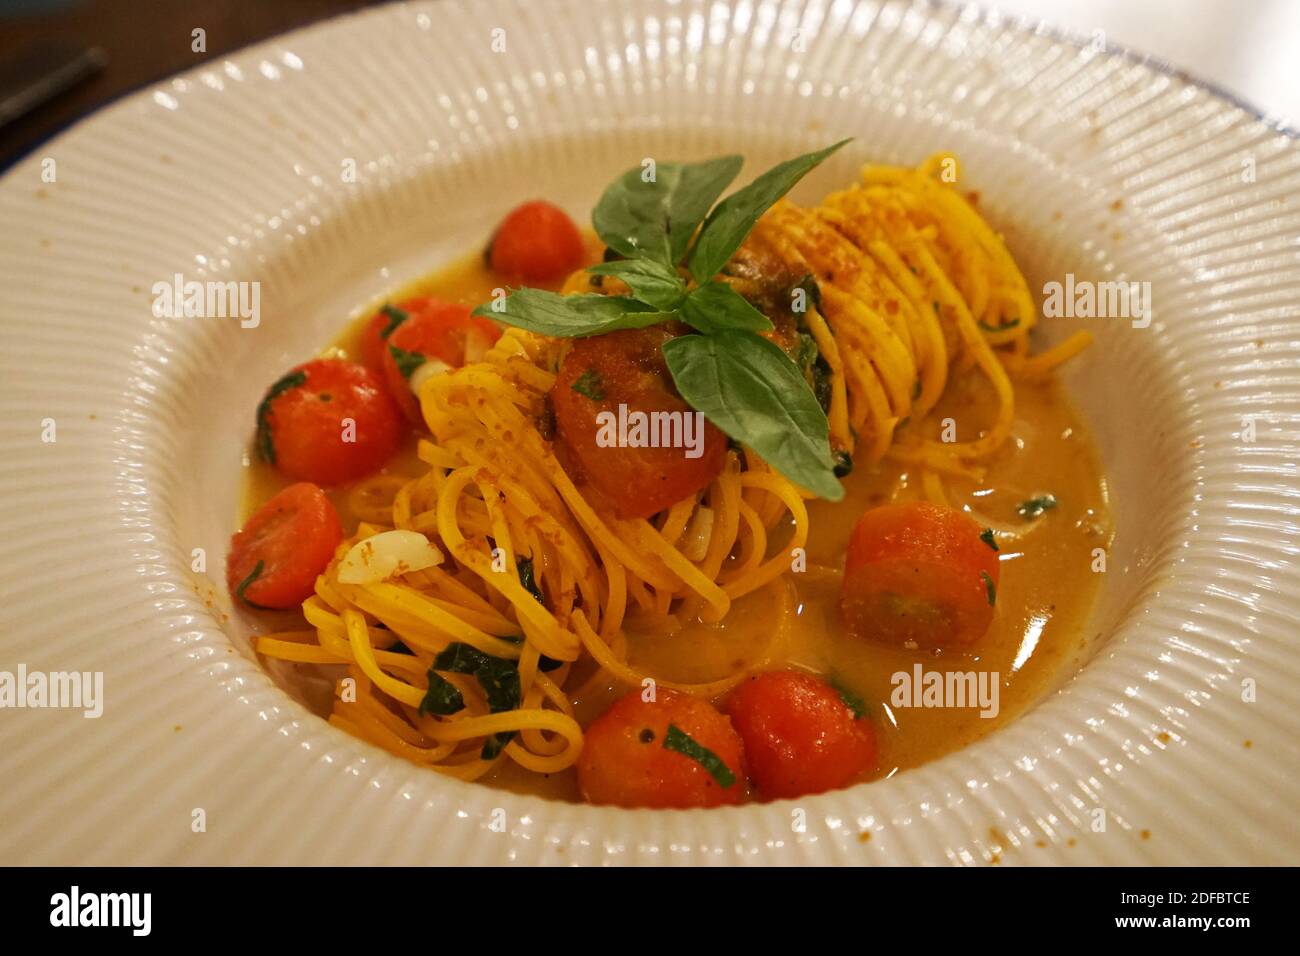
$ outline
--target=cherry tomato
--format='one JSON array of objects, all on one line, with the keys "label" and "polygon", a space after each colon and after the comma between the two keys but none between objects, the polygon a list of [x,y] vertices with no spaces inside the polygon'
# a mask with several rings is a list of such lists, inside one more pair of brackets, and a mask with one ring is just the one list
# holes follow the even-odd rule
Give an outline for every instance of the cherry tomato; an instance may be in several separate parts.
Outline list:
[{"label": "cherry tomato", "polygon": [[544,282],[559,279],[581,266],[586,255],[583,240],[578,228],[567,214],[551,203],[535,199],[518,206],[507,215],[498,228],[489,245],[487,256],[490,267],[499,274],[529,282]]},{"label": "cherry tomato", "polygon": [[489,320],[472,316],[470,307],[431,298],[405,303],[417,307],[408,312],[408,318],[396,326],[385,341],[381,362],[389,391],[409,421],[418,425],[424,423],[411,383],[412,377],[423,366],[434,361],[453,369],[478,360],[500,337],[501,331]]},{"label": "cherry tomato", "polygon": [[[660,347],[677,333],[663,325],[646,329],[621,331],[575,340],[562,362],[550,395],[562,459],[578,476],[596,489],[618,514],[626,518],[647,518],[708,486],[724,469],[728,444],[726,435],[687,405],[676,393]],[[620,405],[626,406],[630,424],[632,413],[668,412],[692,430],[699,456],[687,457],[693,449],[682,447],[636,447],[608,443],[618,429],[606,426],[612,420],[616,425]],[[597,420],[601,412],[608,412],[614,419]]]},{"label": "cherry tomato", "polygon": [[580,790],[588,802],[626,807],[669,808],[709,807],[740,802],[745,794],[743,745],[727,717],[705,701],[660,687],[653,702],[644,701],[639,690],[620,699],[587,729],[577,769]]},{"label": "cherry tomato", "polygon": [[893,645],[913,645],[925,648],[958,648],[971,645],[983,636],[992,621],[999,577],[999,561],[989,535],[970,517],[956,509],[920,502],[881,506],[865,512],[853,530],[848,546],[840,601],[843,620],[852,633]]},{"label": "cherry tomato", "polygon": [[322,490],[314,484],[303,482],[285,488],[262,505],[232,538],[227,563],[227,582],[232,595],[255,607],[280,609],[294,607],[313,594],[315,580],[326,568],[342,538],[342,529],[335,508]]},{"label": "cherry tomato", "polygon": [[877,746],[874,728],[866,718],[859,718],[831,685],[810,675],[791,671],[761,673],[743,682],[727,700],[726,710],[744,743],[751,779],[764,799],[793,798],[845,787],[876,766]]},{"label": "cherry tomato", "polygon": [[381,468],[399,446],[402,434],[401,415],[378,378],[363,366],[336,359],[317,359],[298,366],[272,385],[258,410],[258,447],[260,454],[287,477],[328,486],[354,481]]},{"label": "cherry tomato", "polygon": [[362,363],[382,378],[384,377],[384,357],[387,351],[387,340],[390,335],[413,314],[418,313],[427,300],[426,298],[414,298],[395,303],[385,304],[368,322],[362,335],[360,346]]}]

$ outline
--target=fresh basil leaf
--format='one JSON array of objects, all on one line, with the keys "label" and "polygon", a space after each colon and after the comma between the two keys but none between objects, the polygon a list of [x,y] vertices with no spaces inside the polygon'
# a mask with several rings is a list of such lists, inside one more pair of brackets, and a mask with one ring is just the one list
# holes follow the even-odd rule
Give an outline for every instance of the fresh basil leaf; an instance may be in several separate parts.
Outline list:
[{"label": "fresh basil leaf", "polygon": [[735,775],[722,759],[709,749],[704,747],[675,725],[669,724],[663,744],[664,749],[675,751],[697,762],[725,789],[735,784],[736,780]]},{"label": "fresh basil leaf", "polygon": [[404,350],[389,343],[388,348],[402,377],[409,380],[412,374],[428,360],[422,353]]},{"label": "fresh basil leaf", "polygon": [[711,334],[727,329],[734,329],[757,332],[770,330],[774,327],[770,320],[728,284],[710,280],[691,291],[681,303],[680,312],[684,321],[701,332]]},{"label": "fresh basil leaf", "polygon": [[590,294],[562,295],[538,289],[522,288],[510,294],[505,301],[503,311],[497,311],[488,303],[474,309],[473,315],[490,318],[540,334],[555,337],[586,337],[623,329],[643,328],[673,319],[672,314],[660,312],[632,298]]},{"label": "fresh basil leaf", "polygon": [[272,384],[258,406],[256,412],[256,446],[261,458],[273,466],[276,462],[276,454],[271,433],[269,417],[272,402],[287,390],[306,384],[307,376],[303,370],[288,373]]},{"label": "fresh basil leaf", "polygon": [[428,689],[418,708],[420,714],[430,713],[441,716],[457,713],[465,707],[463,697],[458,689],[430,667],[428,674]]},{"label": "fresh basil leaf", "polygon": [[824,149],[797,157],[779,164],[758,177],[754,182],[729,196],[716,206],[706,219],[690,251],[688,263],[692,276],[701,283],[718,273],[742,243],[762,214],[789,191],[804,175],[850,140],[846,139]]},{"label": "fresh basil leaf", "polygon": [[826,500],[839,501],[845,491],[835,477],[829,445],[827,418],[799,369],[780,347],[753,333],[725,330],[712,335],[683,335],[666,342],[661,349],[681,396],[732,438],[749,446],[785,477]]},{"label": "fresh basil leaf", "polygon": [[599,237],[612,249],[629,258],[651,259],[673,268],[680,262],[695,231],[719,196],[740,170],[743,160],[736,154],[692,164],[666,163],[656,165],[654,181],[645,182],[641,165],[628,170],[606,189],[593,211],[592,222]]},{"label": "fresh basil leaf", "polygon": [[637,300],[667,312],[676,309],[686,291],[685,283],[678,275],[675,269],[656,260],[646,259],[627,259],[597,264],[587,269],[588,273],[599,276],[614,276],[625,282],[631,289]]}]

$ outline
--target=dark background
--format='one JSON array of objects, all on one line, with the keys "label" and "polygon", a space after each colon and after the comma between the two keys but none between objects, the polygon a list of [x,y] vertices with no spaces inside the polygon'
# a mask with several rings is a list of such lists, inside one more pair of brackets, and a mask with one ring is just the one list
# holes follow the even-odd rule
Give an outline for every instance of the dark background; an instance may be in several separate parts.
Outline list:
[{"label": "dark background", "polygon": [[[80,117],[123,94],[265,38],[317,20],[373,5],[377,0],[127,0],[0,0],[0,74],[20,56],[41,56],[40,47],[53,41],[66,41],[102,49],[108,58],[106,66],[96,75],[0,129],[0,170]],[[192,30],[206,29],[206,53],[192,53]]]}]

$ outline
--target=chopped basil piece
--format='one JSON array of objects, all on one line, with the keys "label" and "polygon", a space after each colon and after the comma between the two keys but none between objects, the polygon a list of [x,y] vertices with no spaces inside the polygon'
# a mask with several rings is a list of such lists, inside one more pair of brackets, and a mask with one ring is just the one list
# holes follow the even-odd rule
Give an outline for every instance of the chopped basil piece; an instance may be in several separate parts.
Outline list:
[{"label": "chopped basil piece", "polygon": [[663,748],[680,753],[698,763],[725,789],[736,783],[735,775],[718,756],[698,743],[683,731],[670,723],[664,741]]},{"label": "chopped basil piece", "polygon": [[576,392],[593,401],[602,401],[605,397],[602,377],[593,369],[589,368],[579,375],[571,384],[571,388]]},{"label": "chopped basil piece", "polygon": [[1046,511],[1053,509],[1057,506],[1057,501],[1053,495],[1049,493],[1029,499],[1018,506],[1017,513],[1022,517],[1029,519],[1037,518]]},{"label": "chopped basil piece", "polygon": [[[805,292],[805,306],[810,305],[820,312],[822,304],[820,288],[814,276],[807,273],[791,290],[792,300],[794,291],[801,289]],[[806,309],[793,310],[802,314],[808,310]]]},{"label": "chopped basil piece", "polygon": [[259,578],[264,568],[264,561],[259,559],[249,575],[240,583],[235,592],[236,597],[242,600],[249,606],[259,610],[268,610],[270,609],[257,604],[246,598],[244,593],[247,587]]},{"label": "chopped basil piece", "polygon": [[990,528],[986,528],[981,532],[980,537],[990,548],[996,552],[1000,550],[994,536],[994,531]]},{"label": "chopped basil piece", "polygon": [[983,320],[979,320],[978,324],[981,329],[991,332],[999,332],[1015,328],[1020,325],[1020,319],[1016,318],[1009,322],[995,326],[987,324]]},{"label": "chopped basil piece", "polygon": [[256,413],[256,444],[260,457],[270,464],[276,464],[276,455],[271,434],[269,417],[271,404],[280,395],[290,389],[303,385],[307,377],[304,371],[299,370],[287,374],[278,380],[271,386],[258,406]]},{"label": "chopped basil piece", "polygon": [[398,369],[402,377],[409,380],[414,371],[426,362],[426,358],[423,354],[404,350],[390,343],[388,349],[395,361]]},{"label": "chopped basil piece", "polygon": [[379,332],[381,339],[388,339],[392,332],[409,318],[409,313],[403,310],[386,303],[380,310],[389,320],[388,324]]},{"label": "chopped basil piece", "polygon": [[[473,675],[483,689],[491,714],[517,709],[521,700],[521,686],[516,662],[488,655],[465,643],[452,643],[435,657],[432,669]],[[493,760],[516,734],[513,730],[492,735],[485,741],[480,755],[483,760]]]},{"label": "chopped basil piece", "polygon": [[981,571],[981,576],[984,580],[988,602],[990,606],[994,606],[996,601],[996,587],[987,572]]},{"label": "chopped basil piece", "polygon": [[516,563],[521,585],[540,603],[544,605],[544,596],[536,582],[533,559],[529,558],[517,558]]},{"label": "chopped basil piece", "polygon": [[851,710],[856,719],[863,719],[867,713],[867,708],[863,698],[836,677],[832,676],[829,681],[847,707]]},{"label": "chopped basil piece", "polygon": [[430,713],[441,716],[445,716],[459,712],[465,706],[463,697],[458,689],[430,667],[428,674],[428,689],[418,708],[420,714]]}]

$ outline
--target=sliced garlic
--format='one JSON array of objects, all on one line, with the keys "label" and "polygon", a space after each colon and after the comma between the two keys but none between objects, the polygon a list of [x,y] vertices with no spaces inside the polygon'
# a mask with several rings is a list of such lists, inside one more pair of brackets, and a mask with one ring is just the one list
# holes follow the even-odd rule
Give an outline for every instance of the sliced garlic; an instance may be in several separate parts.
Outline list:
[{"label": "sliced garlic", "polygon": [[390,577],[424,569],[442,563],[444,554],[424,536],[416,531],[398,529],[383,532],[361,540],[350,549],[339,564],[338,581],[344,584],[368,584],[381,582]]},{"label": "sliced garlic", "polygon": [[430,357],[426,357],[425,361],[418,366],[412,373],[409,379],[409,384],[412,391],[418,396],[422,385],[430,379],[451,370],[450,366],[438,359]]}]

